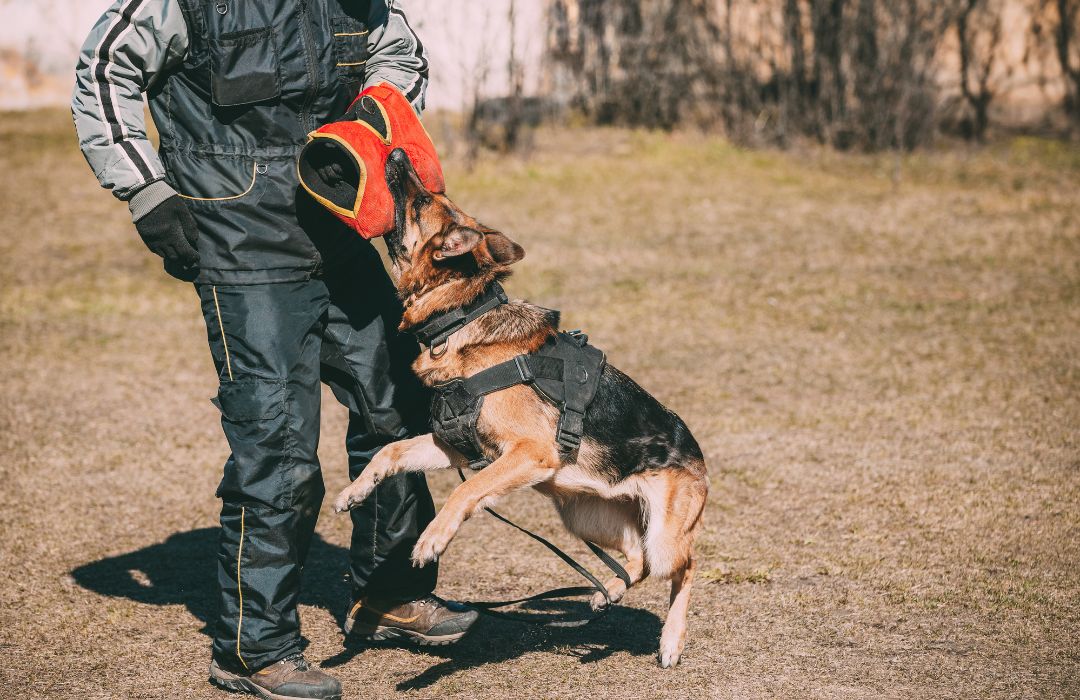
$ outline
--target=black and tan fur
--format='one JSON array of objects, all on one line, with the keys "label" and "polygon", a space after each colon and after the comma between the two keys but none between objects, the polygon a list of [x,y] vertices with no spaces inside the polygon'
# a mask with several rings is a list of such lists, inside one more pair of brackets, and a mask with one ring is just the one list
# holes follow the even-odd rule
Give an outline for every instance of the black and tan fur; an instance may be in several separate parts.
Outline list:
[{"label": "black and tan fur", "polygon": [[[677,664],[684,648],[690,589],[694,571],[693,542],[702,518],[708,485],[703,454],[683,421],[616,368],[606,365],[597,394],[586,415],[583,442],[574,462],[562,462],[554,439],[558,410],[522,384],[486,396],[478,425],[486,457],[493,462],[457,488],[414,547],[412,558],[417,566],[438,559],[466,519],[511,491],[530,486],[552,499],[568,531],[623,554],[633,583],[649,575],[671,579],[670,607],[661,637],[659,659],[664,668]],[[405,306],[402,331],[416,325],[436,314],[471,302],[492,282],[509,276],[509,266],[523,258],[524,250],[504,235],[483,226],[444,197],[424,190],[403,152],[395,151],[386,170],[397,208],[396,231],[387,239],[399,291]],[[450,337],[445,347],[420,354],[413,368],[427,385],[470,375],[521,354],[536,351],[558,328],[558,314],[520,300],[491,310]],[[359,478],[339,495],[334,506],[342,512],[364,500],[381,480],[403,471],[423,471],[467,466],[462,456],[430,434],[394,443],[380,451]],[[620,600],[627,588],[619,578],[606,583],[611,600]],[[595,608],[607,603],[599,592],[592,601]]]}]

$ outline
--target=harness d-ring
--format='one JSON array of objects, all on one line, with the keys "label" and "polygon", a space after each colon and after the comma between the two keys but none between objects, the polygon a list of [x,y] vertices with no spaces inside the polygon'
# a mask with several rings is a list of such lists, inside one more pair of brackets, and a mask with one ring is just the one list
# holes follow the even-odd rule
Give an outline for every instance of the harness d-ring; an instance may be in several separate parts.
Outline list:
[{"label": "harness d-ring", "polygon": [[433,358],[438,358],[445,354],[448,348],[448,338],[438,345],[430,347],[429,350],[430,356]]}]

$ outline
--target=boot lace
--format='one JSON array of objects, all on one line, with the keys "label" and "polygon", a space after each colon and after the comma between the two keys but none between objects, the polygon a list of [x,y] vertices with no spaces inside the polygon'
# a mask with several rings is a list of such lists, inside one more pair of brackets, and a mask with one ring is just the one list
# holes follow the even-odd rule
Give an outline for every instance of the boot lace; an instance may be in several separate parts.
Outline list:
[{"label": "boot lace", "polygon": [[309,665],[302,653],[295,653],[283,659],[283,662],[291,662],[296,670],[302,672],[308,671]]}]

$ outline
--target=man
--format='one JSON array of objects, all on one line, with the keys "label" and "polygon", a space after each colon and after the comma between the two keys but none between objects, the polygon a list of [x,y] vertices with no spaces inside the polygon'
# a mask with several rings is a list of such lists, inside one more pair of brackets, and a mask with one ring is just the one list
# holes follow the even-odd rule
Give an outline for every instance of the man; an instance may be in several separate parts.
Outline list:
[{"label": "man", "polygon": [[[136,229],[170,274],[196,284],[221,385],[215,400],[231,450],[217,494],[222,500],[218,572],[220,606],[212,653],[211,680],[219,686],[276,698],[338,698],[341,684],[303,661],[297,606],[301,571],[325,491],[317,457],[321,379],[351,412],[346,445],[354,480],[381,446],[405,436],[426,418],[421,391],[408,369],[417,347],[394,333],[401,311],[375,249],[308,199],[298,186],[295,158],[310,131],[341,116],[363,87],[385,81],[399,88],[418,112],[423,108],[428,66],[422,45],[397,2],[373,0],[118,0],[91,30],[78,66],[73,111],[81,147],[101,184],[129,205]],[[386,482],[354,517],[350,564],[354,598],[347,612],[346,631],[368,638],[406,638],[426,644],[460,640],[477,614],[433,596],[436,568],[412,569],[409,558],[413,543],[433,516],[433,504],[423,477],[404,475]],[[162,139],[156,154],[145,136],[143,93]]]}]

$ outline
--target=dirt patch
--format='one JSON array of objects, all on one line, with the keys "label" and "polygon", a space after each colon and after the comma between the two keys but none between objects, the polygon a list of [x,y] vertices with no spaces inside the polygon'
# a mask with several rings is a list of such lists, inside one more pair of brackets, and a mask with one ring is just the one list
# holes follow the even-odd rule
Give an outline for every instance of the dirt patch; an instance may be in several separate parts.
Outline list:
[{"label": "dirt patch", "polygon": [[[343,649],[339,631],[349,522],[325,509],[307,569],[302,611],[309,657],[334,670],[352,698],[599,697],[791,697],[1078,697],[1080,658],[1080,157],[1079,149],[1035,140],[896,158],[742,152],[718,140],[609,131],[544,134],[531,160],[486,160],[469,172],[447,162],[449,193],[487,224],[506,230],[529,251],[509,292],[563,310],[567,328],[585,328],[610,359],[686,418],[708,454],[712,484],[685,663],[666,673],[654,664],[666,586],[648,581],[603,621],[582,630],[547,631],[491,620],[460,646],[432,653],[390,649]],[[0,455],[5,497],[0,514],[0,681],[14,698],[223,697],[206,684],[217,502],[212,496],[227,449],[210,402],[216,384],[194,291],[167,278],[137,239],[124,208],[99,189],[81,159],[66,114],[0,115],[0,161],[7,176],[0,198]],[[485,516],[467,523],[447,554],[439,591],[446,596],[504,597],[572,580],[555,560]],[[324,411],[323,462],[329,494],[345,485],[344,414],[330,398]],[[502,510],[580,554],[541,497],[524,493],[507,499]],[[456,475],[432,478],[439,502],[455,484]]]}]

